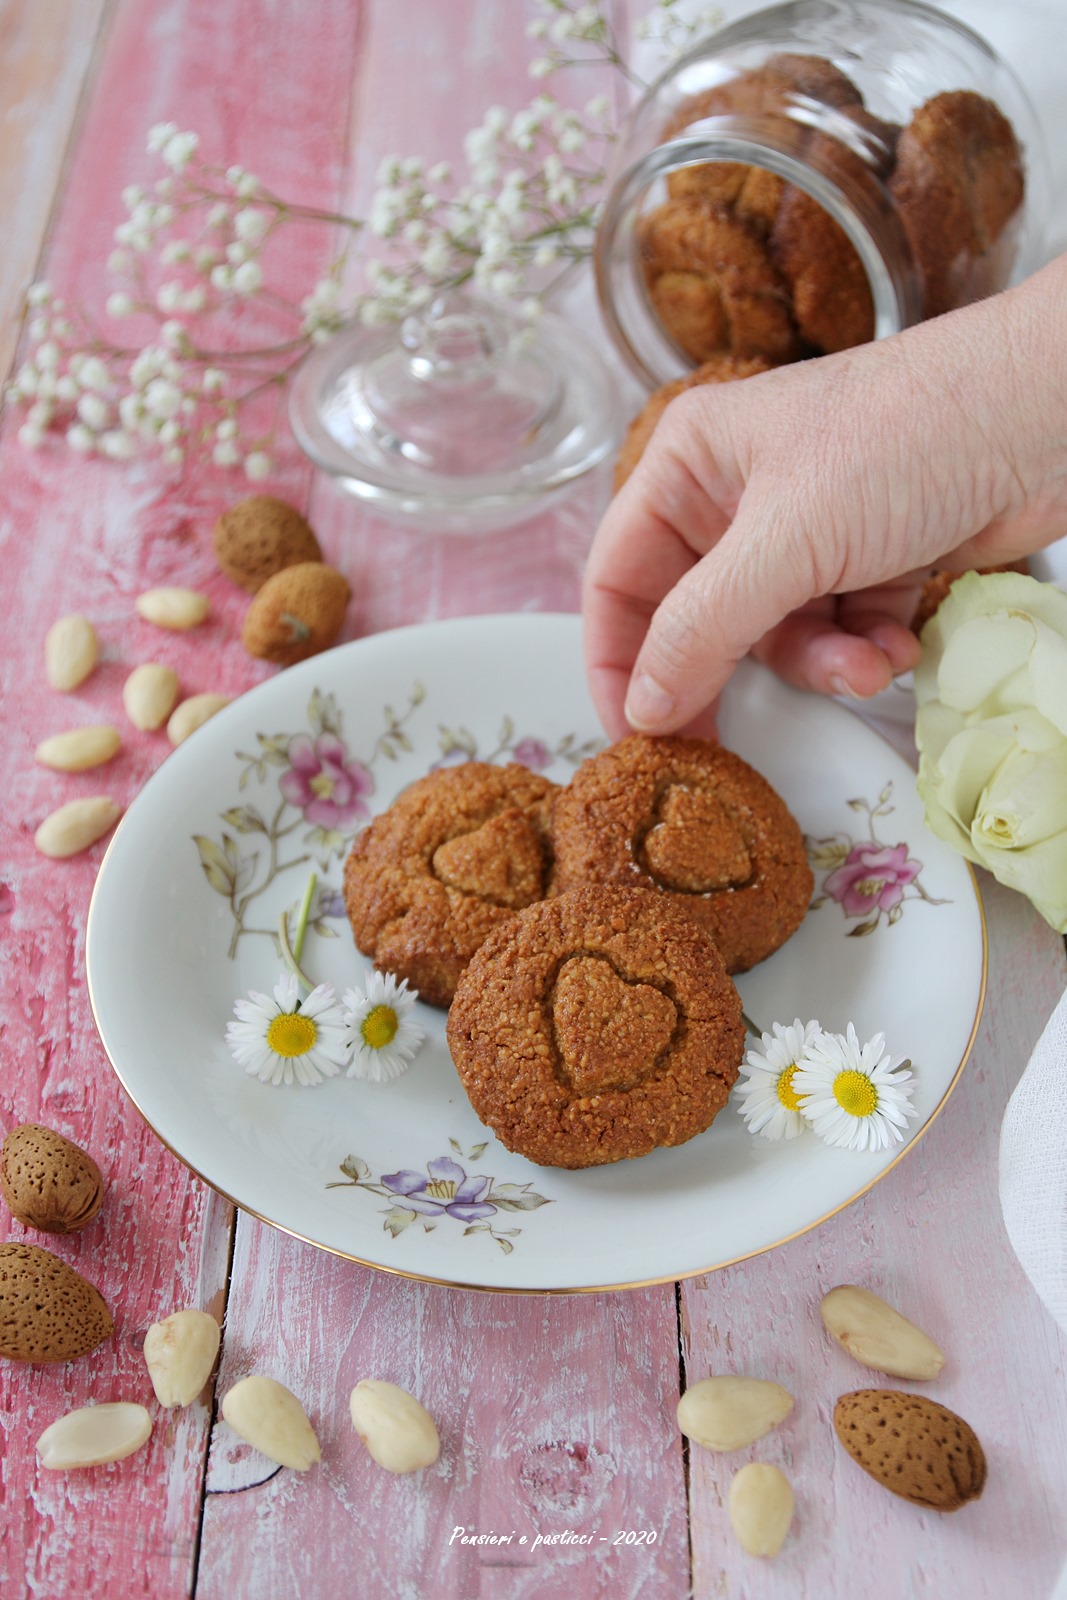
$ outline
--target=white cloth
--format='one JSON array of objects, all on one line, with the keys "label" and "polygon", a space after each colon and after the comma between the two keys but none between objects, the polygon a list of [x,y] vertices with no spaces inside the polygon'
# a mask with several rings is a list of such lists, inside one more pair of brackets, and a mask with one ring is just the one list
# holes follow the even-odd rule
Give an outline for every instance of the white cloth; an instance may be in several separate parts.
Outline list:
[{"label": "white cloth", "polygon": [[1013,1247],[1029,1279],[1062,1330],[1067,1334],[1067,1097],[1063,1094],[1067,1071],[1067,997],[1065,993],[1036,1045],[1029,1063],[1009,1101],[1002,1126],[1000,1146],[1000,1195],[1006,1227]]}]

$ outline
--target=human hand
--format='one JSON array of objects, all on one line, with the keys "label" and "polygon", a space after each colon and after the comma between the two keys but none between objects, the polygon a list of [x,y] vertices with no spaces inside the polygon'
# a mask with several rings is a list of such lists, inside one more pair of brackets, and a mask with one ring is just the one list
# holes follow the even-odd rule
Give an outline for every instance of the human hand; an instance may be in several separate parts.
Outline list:
[{"label": "human hand", "polygon": [[737,662],[750,650],[788,681],[806,688],[867,698],[917,662],[920,646],[908,627],[921,582],[932,564],[958,569],[1011,562],[1067,531],[1067,260],[1062,258],[1015,290],[881,342],[731,383],[694,388],[672,402],[635,471],[605,515],[589,556],[583,598],[586,663],[593,698],[608,732],[713,731],[714,702]]}]

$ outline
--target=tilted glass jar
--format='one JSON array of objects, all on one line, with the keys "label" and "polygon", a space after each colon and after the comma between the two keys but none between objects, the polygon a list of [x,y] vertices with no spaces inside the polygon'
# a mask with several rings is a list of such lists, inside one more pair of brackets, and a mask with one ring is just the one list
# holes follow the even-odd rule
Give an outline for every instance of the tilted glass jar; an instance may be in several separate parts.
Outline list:
[{"label": "tilted glass jar", "polygon": [[598,290],[610,335],[632,369],[648,387],[656,387],[705,362],[727,364],[722,376],[816,355],[884,336],[1005,287],[1041,263],[1047,182],[1041,132],[1023,87],[990,46],[964,24],[914,0],[797,0],[749,15],[693,48],[657,80],[634,109],[617,147],[595,253]]}]

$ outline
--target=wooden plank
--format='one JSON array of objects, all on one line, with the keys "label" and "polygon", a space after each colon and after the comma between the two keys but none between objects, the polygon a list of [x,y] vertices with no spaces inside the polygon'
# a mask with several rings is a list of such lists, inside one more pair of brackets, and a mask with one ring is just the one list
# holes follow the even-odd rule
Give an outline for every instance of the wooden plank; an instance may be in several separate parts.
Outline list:
[{"label": "wooden plank", "polygon": [[[393,1278],[326,1255],[241,1216],[220,1391],[252,1370],[286,1382],[302,1400],[319,1434],[324,1461],[304,1475],[276,1468],[220,1424],[213,1436],[197,1600],[307,1593],[414,1597],[431,1593],[440,1600],[526,1600],[573,1591],[589,1597],[681,1596],[688,1588],[688,1542],[680,1442],[674,1422],[678,1366],[673,1286],[624,1295],[514,1297],[465,1292]],[[394,1476],[375,1465],[351,1427],[347,1405],[351,1388],[366,1376],[396,1382],[419,1396],[437,1420],[443,1449],[437,1466],[411,1476]],[[649,1546],[614,1545],[618,1531],[651,1528],[659,1537]],[[456,1528],[475,1534],[514,1535],[510,1545],[464,1545]],[[536,1535],[582,1535],[591,1542],[536,1546]]]},{"label": "wooden plank", "polygon": [[80,101],[108,0],[2,0],[0,7],[0,191],[0,216],[4,217],[5,247],[0,259],[0,379],[8,374],[19,332],[23,295],[35,278],[67,145],[76,121]]},{"label": "wooden plank", "polygon": [[[222,1385],[265,1362],[304,1399],[323,1436],[324,1466],[303,1478],[270,1472],[221,1426],[213,1442],[197,1600],[237,1593],[339,1592],[352,1580],[367,1594],[530,1599],[576,1589],[584,1596],[684,1593],[688,1586],[688,1547],[681,1449],[673,1417],[679,1387],[674,1289],[576,1299],[491,1297],[413,1284],[325,1257],[240,1219]],[[581,567],[606,490],[601,478],[553,512],[511,532],[477,539],[412,533],[369,516],[325,481],[314,487],[311,516],[323,543],[350,578],[355,594],[349,634],[452,613],[577,608]],[[493,102],[518,110],[534,93],[525,68],[530,52],[514,9],[466,0],[445,7],[426,2],[415,12],[378,3],[370,10],[349,142],[353,160],[345,205],[365,206],[380,159],[387,154],[424,154],[428,160],[459,158],[462,135]],[[440,1464],[417,1480],[391,1479],[369,1460],[347,1422],[347,1392],[361,1376],[396,1380],[420,1394],[439,1418],[444,1446]],[[449,1541],[455,1527],[517,1535],[512,1546],[477,1547]],[[533,1548],[537,1534],[569,1530],[598,1542]],[[659,1536],[653,1545],[614,1547],[615,1534],[645,1529]],[[585,99],[600,85],[582,84]]]},{"label": "wooden plank", "polygon": [[[938,1594],[998,1600],[1013,1593],[1048,1594],[1064,1557],[1063,1503],[1067,1488],[1067,1402],[1063,1382],[1065,1342],[1026,1280],[1004,1235],[995,1177],[1003,1108],[1067,979],[1062,943],[1023,898],[982,877],[992,953],[986,1009],[970,1062],[947,1106],[920,1145],[868,1194],[817,1230],[771,1253],[682,1287],[687,1382],[714,1373],[745,1372],[778,1380],[796,1396],[796,1408],[783,1427],[748,1449],[720,1457],[693,1446],[690,1455],[695,1597],[758,1594],[760,1600],[884,1600],[887,1595]],[[858,1388],[885,1386],[926,1392],[970,1421],[988,1454],[989,1480],[981,1500],[950,1516],[918,1509],[884,1491],[854,1465],[834,1439],[831,1417],[837,1395]],[[836,1347],[822,1327],[817,1304],[829,1287],[849,1282],[863,1283],[903,1310],[934,1337],[948,1355],[944,1372],[934,1384],[911,1384],[870,1373]],[[794,1528],[778,1559],[763,1563],[743,1555],[729,1528],[725,1500],[732,1473],[750,1459],[779,1465],[793,1483],[798,1506]]]},{"label": "wooden plank", "polygon": [[[210,1410],[206,1404],[158,1421],[150,1445],[129,1462],[67,1476],[38,1469],[33,1444],[44,1426],[74,1404],[120,1398],[152,1400],[139,1348],[146,1324],[180,1306],[199,1303],[222,1315],[232,1226],[232,1211],[178,1164],[125,1101],[94,1031],[84,982],[84,923],[101,846],[68,862],[48,862],[32,848],[33,829],[65,799],[106,789],[125,804],[170,750],[164,735],[135,733],[121,710],[121,685],[132,666],[152,657],[176,666],[185,692],[217,686],[237,694],[265,674],[235,643],[246,599],[215,572],[210,530],[218,510],[245,487],[212,474],[178,484],[168,470],[151,463],[124,470],[81,460],[59,444],[30,455],[16,443],[10,418],[0,441],[0,544],[6,616],[17,621],[17,646],[0,652],[5,807],[0,822],[0,1126],[40,1119],[75,1138],[98,1158],[109,1186],[104,1211],[85,1233],[53,1247],[100,1287],[115,1314],[116,1336],[86,1359],[63,1368],[0,1365],[0,1404],[5,1418],[4,1481],[7,1512],[0,1528],[0,1590],[13,1595],[142,1594],[165,1600],[189,1594],[195,1561]],[[144,148],[147,128],[164,118],[198,129],[216,156],[244,161],[309,200],[336,198],[360,11],[347,0],[328,0],[309,13],[300,3],[210,5],[202,0],[124,0],[116,6],[52,234],[44,272],[60,293],[99,308],[108,289],[104,270],[126,183],[158,176]],[[102,663],[82,687],[66,697],[49,691],[43,677],[43,638],[54,618],[71,610],[90,616],[101,635]],[[124,750],[105,771],[63,776],[34,765],[33,748],[44,734],[99,720],[123,730]],[[54,32],[55,84],[72,83],[94,8],[80,3],[64,7],[71,27],[57,27],[56,5],[5,9],[13,40]],[[161,581],[206,588],[213,601],[212,618],[194,637],[160,633],[136,617],[136,594]],[[300,238],[275,263],[282,282],[300,286],[326,262],[329,245]],[[25,195],[47,215],[58,172],[23,172]],[[264,128],[302,126],[301,138],[263,139]],[[4,1212],[3,1236],[25,1236]],[[292,480],[297,493],[310,472],[298,465]]]}]

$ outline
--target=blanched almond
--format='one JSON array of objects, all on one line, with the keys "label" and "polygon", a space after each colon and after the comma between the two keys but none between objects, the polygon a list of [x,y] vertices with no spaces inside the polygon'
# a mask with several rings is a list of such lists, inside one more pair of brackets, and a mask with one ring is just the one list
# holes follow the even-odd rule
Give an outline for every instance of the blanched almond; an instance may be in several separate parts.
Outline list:
[{"label": "blanched almond", "polygon": [[861,1364],[871,1369],[904,1378],[920,1380],[937,1378],[944,1364],[945,1356],[933,1340],[877,1295],[862,1286],[842,1285],[831,1290],[822,1299],[820,1309],[823,1322],[834,1339]]},{"label": "blanched almond", "polygon": [[417,1399],[401,1387],[382,1380],[362,1380],[350,1393],[350,1411],[353,1424],[372,1457],[380,1466],[394,1473],[408,1473],[431,1465],[437,1460],[440,1449],[439,1434],[433,1419]]},{"label": "blanched almond", "polygon": [[143,731],[150,731],[160,728],[167,720],[174,708],[179,696],[179,681],[177,673],[170,667],[156,663],[142,663],[130,673],[123,686],[123,702],[127,715],[134,726]]},{"label": "blanched almond", "polygon": [[188,698],[178,705],[167,722],[167,735],[173,745],[179,745],[215,714],[231,702],[229,696],[211,693],[202,693]]},{"label": "blanched almond", "polygon": [[121,747],[121,739],[117,729],[109,725],[91,725],[54,735],[41,742],[35,750],[35,759],[41,764],[58,771],[78,771],[87,770],[111,760]]},{"label": "blanched almond", "polygon": [[52,688],[62,691],[69,691],[80,685],[94,669],[99,655],[99,643],[95,628],[85,617],[74,614],[58,619],[48,631],[45,640],[45,654],[46,674]]},{"label": "blanched almond", "polygon": [[137,597],[135,604],[138,612],[144,619],[160,627],[173,631],[186,631],[199,625],[208,614],[209,602],[206,596],[195,590],[179,587],[160,587],[145,592]]},{"label": "blanched almond", "polygon": [[188,1406],[198,1397],[210,1376],[220,1344],[220,1328],[215,1318],[199,1309],[190,1308],[175,1313],[149,1327],[145,1335],[143,1352],[158,1402],[165,1407]]},{"label": "blanched almond", "polygon": [[789,1481],[777,1467],[766,1463],[752,1462],[741,1468],[731,1480],[728,1497],[728,1512],[733,1529],[744,1550],[750,1555],[765,1557],[777,1555],[789,1530],[794,1510],[794,1495]]},{"label": "blanched almond", "polygon": [[109,831],[121,815],[123,809],[108,796],[101,795],[77,799],[62,806],[45,818],[36,831],[34,841],[36,848],[43,854],[55,859],[64,859],[84,851]]},{"label": "blanched almond", "polygon": [[793,1397],[782,1387],[774,1382],[742,1376],[710,1376],[690,1386],[679,1401],[677,1411],[679,1429],[690,1439],[707,1449],[728,1451],[740,1448],[760,1438],[784,1420],[794,1405]]},{"label": "blanched almond", "polygon": [[129,1401],[91,1405],[69,1412],[45,1429],[37,1441],[36,1450],[43,1467],[54,1470],[67,1470],[88,1467],[120,1460],[132,1454],[148,1440],[152,1427],[150,1415],[144,1406]]},{"label": "blanched almond", "polygon": [[282,1384],[266,1376],[252,1375],[239,1381],[224,1396],[221,1408],[224,1419],[241,1438],[272,1460],[299,1471],[305,1471],[322,1458],[317,1437],[298,1399]]}]

